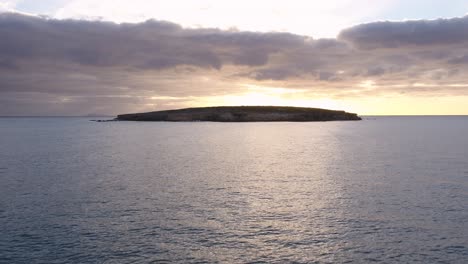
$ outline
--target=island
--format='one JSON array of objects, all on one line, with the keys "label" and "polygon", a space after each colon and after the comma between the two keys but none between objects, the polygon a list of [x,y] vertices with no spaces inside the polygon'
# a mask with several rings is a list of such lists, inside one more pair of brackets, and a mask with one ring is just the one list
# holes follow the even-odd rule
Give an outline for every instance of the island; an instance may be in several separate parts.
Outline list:
[{"label": "island", "polygon": [[348,113],[344,111],[331,110],[316,108],[295,107],[285,106],[219,106],[217,107],[209,107],[189,108],[173,110],[158,111],[142,113],[126,114],[118,115],[115,120],[120,121],[202,121],[225,122],[269,122],[284,121],[297,122],[320,121],[341,121],[362,120],[356,113]]}]

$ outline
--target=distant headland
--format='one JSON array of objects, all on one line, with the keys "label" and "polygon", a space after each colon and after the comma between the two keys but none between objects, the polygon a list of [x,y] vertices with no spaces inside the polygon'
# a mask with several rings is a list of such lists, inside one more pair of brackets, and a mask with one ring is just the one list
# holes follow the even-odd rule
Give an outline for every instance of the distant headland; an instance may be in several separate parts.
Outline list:
[{"label": "distant headland", "polygon": [[297,122],[320,121],[337,121],[362,120],[357,114],[341,111],[313,108],[298,107],[278,106],[220,106],[216,107],[187,108],[183,109],[159,111],[143,113],[126,114],[118,115],[116,120],[129,121],[203,121],[226,122],[265,122],[284,121]]}]

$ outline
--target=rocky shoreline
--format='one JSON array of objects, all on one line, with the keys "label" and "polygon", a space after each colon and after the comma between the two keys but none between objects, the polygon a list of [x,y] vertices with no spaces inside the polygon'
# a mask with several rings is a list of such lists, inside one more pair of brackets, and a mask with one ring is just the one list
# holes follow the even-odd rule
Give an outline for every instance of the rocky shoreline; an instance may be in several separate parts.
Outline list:
[{"label": "rocky shoreline", "polygon": [[122,121],[172,121],[176,122],[185,121],[202,121],[225,122],[275,122],[282,121],[299,122],[322,121],[341,121],[362,120],[357,114],[342,111],[313,108],[277,106],[221,106],[219,107],[213,107],[191,108],[140,113],[118,115],[115,120]]}]

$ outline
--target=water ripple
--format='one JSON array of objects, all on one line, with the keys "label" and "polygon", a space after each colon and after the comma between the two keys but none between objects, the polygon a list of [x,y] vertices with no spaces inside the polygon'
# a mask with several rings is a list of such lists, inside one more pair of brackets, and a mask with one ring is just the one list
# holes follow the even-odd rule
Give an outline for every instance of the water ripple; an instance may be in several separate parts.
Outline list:
[{"label": "water ripple", "polygon": [[104,128],[93,123],[58,119],[53,122],[18,121],[15,128],[0,122],[0,137],[10,139],[0,141],[0,224],[2,231],[0,238],[0,263],[312,263],[355,263],[372,262],[395,263],[465,263],[468,256],[468,194],[467,170],[468,144],[468,118],[448,119],[377,118],[371,122],[341,123],[222,124],[212,123],[139,123],[115,122]]}]

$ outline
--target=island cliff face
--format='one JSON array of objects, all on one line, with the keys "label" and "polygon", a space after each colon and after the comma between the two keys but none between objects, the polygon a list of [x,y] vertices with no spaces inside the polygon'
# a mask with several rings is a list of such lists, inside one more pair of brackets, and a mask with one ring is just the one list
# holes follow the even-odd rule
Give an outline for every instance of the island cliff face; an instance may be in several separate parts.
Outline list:
[{"label": "island cliff face", "polygon": [[228,122],[262,122],[285,121],[297,122],[316,121],[358,120],[362,120],[357,114],[340,111],[312,108],[295,107],[273,106],[223,106],[219,107],[188,108],[184,109],[160,111],[143,113],[127,114],[118,115],[116,120],[135,121],[205,121]]}]

